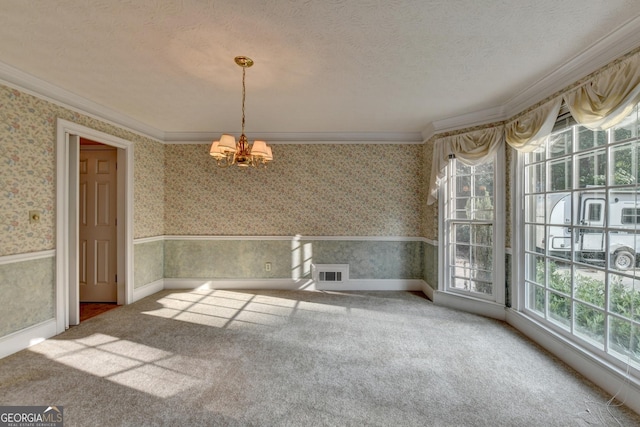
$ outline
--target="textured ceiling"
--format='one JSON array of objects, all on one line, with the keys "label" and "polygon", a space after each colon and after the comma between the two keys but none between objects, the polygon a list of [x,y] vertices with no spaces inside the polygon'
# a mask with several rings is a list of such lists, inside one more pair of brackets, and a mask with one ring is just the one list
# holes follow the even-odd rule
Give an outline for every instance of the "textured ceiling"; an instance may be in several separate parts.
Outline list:
[{"label": "textured ceiling", "polygon": [[432,122],[504,105],[612,33],[640,16],[639,0],[537,0],[533,1],[491,0],[350,0],[298,1],[108,0],[0,0],[0,62],[117,113],[161,134],[192,133],[240,132],[241,70],[232,59],[239,54],[253,58],[256,64],[247,71],[246,131],[251,134],[288,133],[355,133],[417,135]]}]

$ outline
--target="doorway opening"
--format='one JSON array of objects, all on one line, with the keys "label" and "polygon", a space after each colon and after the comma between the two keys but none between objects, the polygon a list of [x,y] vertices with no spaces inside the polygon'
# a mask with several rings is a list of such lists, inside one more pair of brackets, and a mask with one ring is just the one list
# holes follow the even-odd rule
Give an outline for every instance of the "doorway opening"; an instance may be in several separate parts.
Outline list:
[{"label": "doorway opening", "polygon": [[[80,225],[87,213],[80,210],[80,202],[85,193],[81,188],[80,171],[82,167],[80,159],[82,140],[93,141],[84,145],[93,145],[115,152],[117,167],[114,188],[107,192],[104,185],[98,191],[100,198],[115,191],[116,203],[115,210],[108,214],[113,219],[117,219],[115,242],[106,244],[102,238],[99,243],[93,242],[94,248],[98,246],[100,256],[104,259],[109,248],[115,266],[112,273],[107,269],[93,271],[91,274],[100,278],[113,280],[115,284],[115,299],[112,293],[106,298],[120,305],[131,303],[133,298],[133,144],[129,141],[58,118],[56,153],[57,157],[56,196],[56,285],[56,325],[57,333],[61,333],[70,326],[80,324],[80,281],[89,271],[80,265],[80,260],[87,257],[89,250],[80,243]],[[90,214],[95,217],[96,211]],[[91,257],[95,258],[95,250]]]}]

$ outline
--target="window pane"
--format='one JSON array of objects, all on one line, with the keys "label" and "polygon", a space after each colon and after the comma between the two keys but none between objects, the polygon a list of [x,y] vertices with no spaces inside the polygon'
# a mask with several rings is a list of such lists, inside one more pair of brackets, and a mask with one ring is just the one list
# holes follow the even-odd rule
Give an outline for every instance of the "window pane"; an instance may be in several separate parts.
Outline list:
[{"label": "window pane", "polygon": [[550,136],[548,145],[549,149],[549,154],[551,158],[555,158],[572,152],[572,135],[573,133],[572,128],[568,128],[567,130],[555,133]]},{"label": "window pane", "polygon": [[546,270],[545,263],[545,257],[540,255],[526,254],[525,259],[526,277],[525,275],[526,280],[533,281],[539,284],[543,284],[546,282],[545,275]]},{"label": "window pane", "polygon": [[465,290],[470,291],[471,289],[470,285],[470,281],[468,278],[464,277],[455,277],[452,281],[452,287],[459,290]]},{"label": "window pane", "polygon": [[454,229],[453,231],[453,235],[455,239],[455,242],[459,243],[463,243],[470,244],[470,231],[469,233],[470,226],[467,224],[453,224]]},{"label": "window pane", "polygon": [[582,126],[576,126],[578,134],[578,150],[583,150],[602,146],[607,143],[607,131],[598,131],[592,130]]},{"label": "window pane", "polygon": [[466,165],[463,163],[459,161],[455,161],[456,169],[456,176],[469,175],[471,174],[471,166]]},{"label": "window pane", "polygon": [[471,177],[467,176],[461,177],[456,177],[456,192],[454,197],[455,201],[455,208],[454,219],[468,219],[468,212],[470,208],[470,195]]},{"label": "window pane", "polygon": [[527,186],[524,193],[534,193],[541,192],[545,191],[546,174],[545,173],[545,166],[542,162],[525,168],[525,172],[527,175]]},{"label": "window pane", "polygon": [[558,160],[550,162],[550,185],[551,191],[560,191],[570,189],[572,188],[572,164],[570,158],[562,158]]},{"label": "window pane", "polygon": [[612,353],[626,362],[630,358],[632,362],[640,363],[640,326],[636,323],[609,316],[609,340]]},{"label": "window pane", "polygon": [[608,235],[609,239],[609,248],[611,268],[617,271],[623,271],[632,274],[636,271],[638,259],[635,250],[640,247],[640,236],[636,230],[630,230],[629,232],[621,231],[609,231]]},{"label": "window pane", "polygon": [[471,283],[472,288],[470,289],[473,291],[484,294],[489,295],[491,295],[493,287],[491,282],[489,281],[483,281],[473,280]]},{"label": "window pane", "polygon": [[555,323],[568,329],[570,325],[571,321],[571,303],[570,298],[551,292],[549,295],[549,319]]},{"label": "window pane", "polygon": [[606,294],[605,281],[605,271],[590,268],[576,267],[575,271],[576,271],[574,282],[575,282],[575,297],[579,300],[603,309],[605,308],[605,298]]},{"label": "window pane", "polygon": [[473,174],[477,176],[480,175],[488,175],[491,179],[492,182],[493,180],[494,166],[493,162],[488,162],[478,165],[477,164],[474,168]]},{"label": "window pane", "polygon": [[544,253],[545,247],[545,227],[541,225],[525,225],[526,244],[525,249],[529,251],[536,252]]},{"label": "window pane", "polygon": [[458,244],[453,246],[455,251],[454,264],[462,266],[468,266],[469,262],[470,245]]},{"label": "window pane", "polygon": [[638,106],[636,106],[632,112],[620,123],[614,127],[613,134],[613,140],[616,142],[625,140],[639,136],[638,135]]},{"label": "window pane", "polygon": [[577,126],[578,138],[578,149],[581,150],[592,148],[605,145],[607,136],[606,131],[593,131],[587,128],[581,126]]},{"label": "window pane", "polygon": [[571,254],[573,235],[573,229],[570,227],[551,226],[547,228],[549,231],[548,239],[550,244],[549,249],[549,254],[556,257],[569,259]]},{"label": "window pane", "polygon": [[479,245],[488,246],[492,246],[493,238],[493,226],[484,224],[476,224],[471,226],[471,234],[472,244]]},{"label": "window pane", "polygon": [[584,188],[605,185],[606,170],[606,154],[605,150],[598,150],[596,151],[592,151],[577,157],[579,184],[579,188]]},{"label": "window pane", "polygon": [[527,304],[527,308],[533,310],[544,317],[545,311],[546,305],[544,288],[528,283]]},{"label": "window pane", "polygon": [[528,196],[525,196],[525,222],[533,222],[543,224],[545,221],[545,205],[544,203],[545,199],[543,195],[532,195]]},{"label": "window pane", "polygon": [[[471,265],[473,268],[491,271],[493,263],[493,247],[472,247],[471,260]],[[490,277],[486,276],[482,280],[490,280]]]},{"label": "window pane", "polygon": [[572,223],[571,218],[572,213],[571,210],[571,201],[570,194],[566,193],[558,193],[554,194],[548,194],[547,197],[546,207],[547,211],[546,216],[549,224],[568,225]]},{"label": "window pane", "polygon": [[596,345],[601,348],[603,348],[605,332],[605,315],[603,311],[595,309],[584,304],[579,303],[575,303],[575,326],[576,334]]},{"label": "window pane", "polygon": [[525,154],[525,163],[530,164],[543,161],[546,159],[546,144],[547,143],[543,144],[532,152],[528,153]]},{"label": "window pane", "polygon": [[612,148],[612,158],[610,174],[610,182],[614,185],[623,185],[634,184],[637,179],[637,160],[635,150],[638,144],[634,143],[625,144]]},{"label": "window pane", "polygon": [[[563,237],[559,235],[549,236],[549,241],[551,242],[551,246],[548,250],[548,255],[554,258],[570,261],[572,258],[572,230],[569,228],[567,228],[569,234]],[[549,228],[553,229],[554,227]]]},{"label": "window pane", "polygon": [[612,274],[610,286],[610,311],[630,320],[640,321],[640,284],[636,284],[637,280],[634,280],[626,276]]},{"label": "window pane", "polygon": [[489,220],[493,219],[493,199],[486,190],[484,186],[481,186],[472,199],[472,203],[471,207],[470,212],[471,219],[480,220]]},{"label": "window pane", "polygon": [[548,272],[549,270],[548,279],[550,288],[568,295],[571,295],[572,287],[572,276],[571,265],[572,264],[560,261],[549,261],[548,266]]},{"label": "window pane", "polygon": [[632,233],[637,230],[640,223],[640,193],[634,188],[628,189],[617,189],[609,191],[608,206],[608,226]]}]

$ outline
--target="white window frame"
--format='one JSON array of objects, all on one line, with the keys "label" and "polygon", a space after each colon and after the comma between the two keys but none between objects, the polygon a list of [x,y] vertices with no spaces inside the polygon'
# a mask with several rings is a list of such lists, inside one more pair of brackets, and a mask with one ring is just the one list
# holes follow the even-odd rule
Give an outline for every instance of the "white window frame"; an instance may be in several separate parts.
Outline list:
[{"label": "white window frame", "polygon": [[[525,249],[526,245],[525,234],[525,166],[525,153],[517,152],[512,163],[511,180],[513,198],[512,225],[512,248],[514,248],[514,254],[512,258],[512,309],[522,314],[530,321],[553,333],[555,337],[569,346],[593,358],[612,370],[626,371],[626,375],[631,375],[637,379],[640,375],[640,370],[609,353],[590,344],[588,340],[584,340],[552,322],[542,318],[526,308],[526,301],[525,276],[526,272],[525,259]],[[568,192],[575,191],[575,181],[577,177],[576,166],[573,170],[574,184]],[[608,134],[607,144],[604,146],[606,150],[610,150],[611,139]],[[609,308],[605,306],[604,312],[609,314]],[[612,187],[606,186],[604,191],[609,191]],[[568,263],[576,263],[571,258]],[[594,150],[600,149],[604,147],[595,147]],[[614,132],[613,128],[607,132]]]},{"label": "white window frame", "polygon": [[[448,243],[446,225],[447,221],[445,209],[450,197],[449,183],[447,177],[439,188],[438,221],[439,238],[438,253],[439,264],[438,275],[438,282],[439,302],[445,305],[462,308],[471,311],[497,318],[504,318],[503,310],[505,303],[505,225],[506,221],[505,196],[505,148],[502,144],[496,152],[494,159],[494,208],[493,231],[494,262],[492,274],[493,278],[493,291],[491,296],[483,297],[475,293],[450,290],[448,286],[450,278],[448,274],[449,255],[446,247]],[[471,300],[476,307],[471,307],[465,303],[459,304],[455,299]],[[480,305],[484,305],[498,306],[485,310]],[[451,175],[449,170],[452,165],[451,161],[447,169],[446,177]]]}]

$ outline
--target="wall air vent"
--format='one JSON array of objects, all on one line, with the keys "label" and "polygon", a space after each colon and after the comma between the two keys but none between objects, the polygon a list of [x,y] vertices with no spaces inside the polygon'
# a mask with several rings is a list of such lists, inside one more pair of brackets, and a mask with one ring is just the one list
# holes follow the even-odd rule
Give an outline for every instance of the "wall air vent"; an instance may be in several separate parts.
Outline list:
[{"label": "wall air vent", "polygon": [[349,264],[313,264],[313,277],[316,282],[323,283],[341,283],[349,280]]}]

